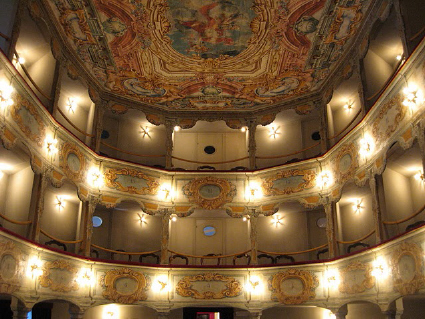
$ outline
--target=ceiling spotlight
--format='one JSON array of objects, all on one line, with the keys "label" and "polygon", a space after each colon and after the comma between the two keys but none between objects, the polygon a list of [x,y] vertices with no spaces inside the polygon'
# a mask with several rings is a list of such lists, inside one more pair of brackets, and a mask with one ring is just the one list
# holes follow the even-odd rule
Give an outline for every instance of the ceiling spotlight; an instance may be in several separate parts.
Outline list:
[{"label": "ceiling spotlight", "polygon": [[271,126],[269,130],[269,137],[275,139],[276,139],[277,135],[282,134],[279,132],[280,126],[274,127],[275,126]]},{"label": "ceiling spotlight", "polygon": [[63,197],[61,196],[56,196],[56,205],[59,211],[61,211],[65,206],[65,202]]},{"label": "ceiling spotlight", "polygon": [[275,215],[277,214],[273,215],[272,223],[276,226],[274,227],[278,227],[278,225],[283,225],[283,217],[279,215]]},{"label": "ceiling spotlight", "polygon": [[250,216],[248,215],[244,215],[242,219],[243,219],[244,223],[245,222],[249,220],[250,220]]},{"label": "ceiling spotlight", "polygon": [[51,137],[46,137],[45,142],[45,144],[47,151],[49,155],[53,155],[58,151],[57,144],[58,140]]},{"label": "ceiling spotlight", "polygon": [[400,53],[399,55],[396,56],[396,60],[401,61],[403,57]]},{"label": "ceiling spotlight", "polygon": [[241,132],[246,132],[247,130],[246,126],[242,126],[244,127],[241,127],[240,131],[241,129]]},{"label": "ceiling spotlight", "polygon": [[142,125],[140,126],[141,130],[140,132],[143,138],[146,136],[148,136],[150,139],[151,137],[149,133],[150,131],[148,127],[148,126],[143,127]]},{"label": "ceiling spotlight", "polygon": [[3,82],[0,82],[0,108],[3,109],[7,108],[9,106],[13,105],[14,102],[12,98],[11,100],[11,96],[13,92],[13,87],[6,82],[5,81],[1,81]]},{"label": "ceiling spotlight", "polygon": [[103,179],[103,175],[100,170],[96,167],[92,167],[89,171],[87,175],[87,180],[89,184],[93,187],[100,188],[102,187],[104,182]]},{"label": "ceiling spotlight", "polygon": [[420,181],[425,182],[425,177],[424,173],[420,170],[414,175],[414,178],[418,181]]},{"label": "ceiling spotlight", "polygon": [[403,100],[403,104],[411,109],[411,111],[414,111],[418,105],[422,103],[424,99],[423,100],[423,95],[422,91],[418,89],[418,87],[414,84],[412,84],[405,88],[404,88],[403,92],[405,96],[405,99]]},{"label": "ceiling spotlight", "polygon": [[179,126],[174,126],[174,131],[177,132],[181,130],[181,127]]},{"label": "ceiling spotlight", "polygon": [[332,179],[331,177],[331,173],[328,171],[322,171],[317,177],[317,185],[320,187],[326,187],[331,184]]},{"label": "ceiling spotlight", "polygon": [[18,63],[22,65],[26,62],[25,58],[21,57],[18,58]]},{"label": "ceiling spotlight", "polygon": [[137,214],[139,218],[140,223],[143,225],[143,224],[147,224],[146,218],[146,214],[142,214],[138,213]]},{"label": "ceiling spotlight", "polygon": [[170,216],[170,220],[174,222],[177,220],[177,215],[175,214],[171,214]]}]

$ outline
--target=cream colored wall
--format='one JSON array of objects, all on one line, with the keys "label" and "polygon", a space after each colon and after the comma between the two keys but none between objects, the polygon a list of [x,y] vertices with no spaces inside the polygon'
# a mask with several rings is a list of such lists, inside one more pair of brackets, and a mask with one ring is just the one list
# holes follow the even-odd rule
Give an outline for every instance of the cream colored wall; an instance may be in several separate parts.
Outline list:
[{"label": "cream colored wall", "polygon": [[[248,152],[246,144],[246,134],[237,130],[233,133],[206,133],[184,132],[184,130],[174,133],[174,142],[173,155],[181,158],[195,161],[214,162],[219,162],[241,158],[247,156]],[[218,170],[227,170],[237,166],[248,166],[248,160],[244,160],[225,164],[211,164],[189,163],[174,159],[173,160],[174,167],[178,167],[195,170],[198,166],[209,165],[214,167]],[[212,154],[206,154],[203,149],[207,146],[215,146],[216,152]]]},{"label": "cream colored wall", "polygon": [[[40,228],[54,237],[64,240],[74,240],[80,238],[75,238],[77,229],[77,223],[79,212],[79,204],[74,202],[68,201],[65,198],[64,207],[60,210],[58,209],[56,197],[59,194],[57,190],[53,191],[50,187],[46,191],[44,201],[44,210],[41,219]],[[52,239],[41,234],[40,241],[43,243]],[[68,251],[73,251],[74,244],[67,244]]]},{"label": "cream colored wall", "polygon": [[[8,182],[6,190],[6,199],[4,206],[4,213],[6,216],[19,221],[26,221],[28,220],[33,183],[34,174],[30,166],[28,166],[15,173],[8,176]],[[3,226],[8,229],[19,234],[19,235],[26,236],[26,231],[28,226],[23,226],[14,224],[4,221]]]},{"label": "cream colored wall", "polygon": [[[270,138],[269,127],[258,126],[256,132],[256,143],[257,147],[256,156],[273,156],[289,154],[303,149],[302,145],[303,141],[301,123],[298,121],[291,121],[281,125],[279,131],[281,134],[277,135],[276,139]],[[302,157],[302,153],[301,154],[293,155],[282,158],[272,159],[261,159],[257,160],[257,167],[261,168],[278,165],[294,158],[298,158]]]},{"label": "cream colored wall", "polygon": [[[410,183],[410,187],[413,204],[413,210],[415,213],[419,209],[424,206],[425,202],[425,184],[423,181],[419,181],[414,178],[414,175],[409,178]],[[425,218],[420,215],[416,217],[416,220],[420,219],[424,219]]]},{"label": "cream colored wall", "polygon": [[[386,215],[382,217],[384,220],[393,221],[399,220],[409,216],[413,213],[413,207],[411,191],[411,185],[409,178],[387,167],[383,174],[383,179],[386,204]],[[386,228],[390,237],[404,231],[404,229],[413,221],[408,221],[395,226],[387,226]]]},{"label": "cream colored wall", "polygon": [[53,301],[53,306],[51,312],[51,318],[69,319],[70,318],[69,309],[69,303],[65,302],[55,301],[54,303]]},{"label": "cream colored wall", "polygon": [[[364,236],[374,230],[374,222],[372,208],[372,195],[368,195],[361,198],[362,200],[361,206],[365,207],[357,214],[353,209],[353,203],[348,203],[344,205],[340,205],[340,221],[339,225],[343,228],[338,231],[341,237],[337,240],[348,241],[356,240]],[[371,245],[375,244],[375,236],[373,235],[367,239],[362,241],[363,243],[367,243]],[[344,245],[343,248],[340,252],[341,255],[347,253],[348,245]]]},{"label": "cream colored wall", "polygon": [[[11,37],[13,28],[14,20],[17,8],[18,0],[10,0],[2,2],[2,10],[0,10],[0,32],[4,34],[9,37]],[[7,49],[9,48],[9,42],[4,39],[5,38],[0,37],[0,48],[3,52],[7,53]]]},{"label": "cream colored wall", "polygon": [[[100,227],[93,228],[92,243],[102,247],[108,248],[111,246],[110,243],[111,236],[110,232],[111,224],[111,211],[105,209],[101,207],[96,209],[93,216],[99,216],[103,221]],[[110,259],[110,254],[104,251],[103,251],[97,249],[99,254],[99,258],[104,259]]]},{"label": "cream colored wall", "polygon": [[[307,224],[308,234],[308,248],[314,248],[320,246],[327,243],[327,237],[325,228],[319,228],[317,225],[317,220],[320,218],[326,217],[324,211],[307,211],[307,220],[308,226]],[[312,251],[314,252],[309,253],[309,260],[313,260],[317,259],[317,251]],[[326,257],[323,255],[321,255],[321,258]]]},{"label": "cream colored wall", "polygon": [[[308,243],[307,217],[305,212],[283,213],[277,213],[284,218],[282,220],[283,224],[276,227],[272,222],[272,216],[267,217],[261,216],[258,219],[258,249],[261,250],[275,252],[291,252],[304,250],[309,248]],[[307,260],[307,255],[300,255],[294,256],[296,261]]]},{"label": "cream colored wall", "polygon": [[[117,316],[113,318],[126,318],[130,319],[136,318],[151,319],[158,319],[157,313],[154,309],[146,307],[141,306],[123,305],[118,305],[113,304],[111,305],[105,305],[93,307],[86,311],[83,318],[86,319],[101,319],[107,317],[107,312],[113,311]],[[181,317],[170,317],[170,319],[179,318],[183,318]],[[52,317],[53,318],[58,318],[62,319],[62,317]]]},{"label": "cream colored wall", "polygon": [[[314,132],[319,131],[320,133],[320,121],[317,119],[312,119],[310,120],[302,121],[301,123],[303,140],[302,149],[308,148],[317,143],[321,141],[316,141],[311,138],[311,136]],[[321,149],[320,143],[319,145],[294,156],[294,157],[303,158],[309,158],[315,156],[316,156],[320,153]]]},{"label": "cream colored wall", "polygon": [[3,176],[0,179],[0,211],[3,215],[5,212],[5,206],[6,202],[7,188],[9,181],[9,175],[3,172]]},{"label": "cream colored wall", "polygon": [[313,319],[328,319],[328,310],[323,308],[315,307],[275,307],[264,310],[262,313],[261,319],[276,319],[280,318]]},{"label": "cream colored wall", "polygon": [[[117,147],[118,136],[120,136],[120,130],[119,121],[116,119],[108,116],[104,116],[103,119],[103,130],[105,130],[109,132],[110,136],[106,139],[105,139],[100,140],[110,145]],[[117,151],[108,147],[101,145],[100,148],[101,152],[102,152],[113,158],[117,158],[117,155],[121,156],[122,154],[117,152]]]}]

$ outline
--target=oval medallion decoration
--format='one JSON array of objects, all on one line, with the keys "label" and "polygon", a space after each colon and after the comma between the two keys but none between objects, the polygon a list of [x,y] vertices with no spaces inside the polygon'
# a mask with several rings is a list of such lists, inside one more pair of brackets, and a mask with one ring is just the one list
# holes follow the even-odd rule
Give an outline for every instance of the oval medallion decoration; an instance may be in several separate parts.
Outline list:
[{"label": "oval medallion decoration", "polygon": [[22,253],[20,249],[12,242],[0,242],[0,282],[2,283],[0,286],[0,292],[10,294],[16,291],[20,288],[24,268],[21,264],[24,258],[25,258]]},{"label": "oval medallion decoration", "polygon": [[304,190],[309,189],[315,186],[316,178],[316,174],[314,170],[295,170],[289,170],[281,171],[277,174],[264,180],[262,187],[265,195],[279,195],[290,194],[303,191]]},{"label": "oval medallion decoration", "polygon": [[119,191],[128,193],[132,194],[147,195],[153,195],[157,193],[159,188],[159,184],[158,180],[152,177],[147,175],[140,171],[133,169],[117,169],[109,168],[105,170],[105,183],[107,187],[115,189]]},{"label": "oval medallion decoration", "polygon": [[131,304],[141,300],[147,300],[147,292],[150,283],[148,279],[141,273],[128,268],[123,268],[121,269],[114,269],[107,271],[105,275],[101,279],[101,284],[104,289],[102,296],[106,298],[106,299],[125,304]]},{"label": "oval medallion decoration", "polygon": [[60,292],[68,292],[78,290],[79,286],[75,279],[78,273],[78,269],[65,260],[56,260],[51,262],[45,262],[42,269],[43,273],[39,278],[40,285],[53,291]]},{"label": "oval medallion decoration", "polygon": [[81,181],[86,167],[86,161],[84,156],[80,149],[74,144],[73,144],[67,142],[62,145],[60,153],[60,166],[63,170],[66,176],[70,179],[74,181]]},{"label": "oval medallion decoration", "polygon": [[354,143],[349,143],[351,144],[344,145],[338,153],[336,160],[336,170],[339,182],[342,182],[354,176],[354,174],[358,166],[357,159],[357,153]]},{"label": "oval medallion decoration", "polygon": [[184,195],[188,198],[189,202],[198,204],[201,208],[210,209],[216,209],[222,206],[226,203],[231,202],[236,194],[236,187],[227,180],[217,178],[209,176],[210,177],[198,178],[191,181],[183,187],[183,191]]},{"label": "oval medallion decoration", "polygon": [[414,243],[408,242],[402,242],[394,251],[392,255],[392,274],[394,289],[396,291],[403,295],[412,294],[416,293],[419,289],[425,285],[425,277],[422,270],[424,265],[422,249]]},{"label": "oval medallion decoration", "polygon": [[0,263],[0,271],[2,279],[9,280],[15,275],[17,268],[17,262],[14,256],[13,256],[9,254],[6,254],[2,256]]},{"label": "oval medallion decoration", "polygon": [[271,299],[274,301],[278,301],[284,304],[297,305],[313,299],[315,298],[315,290],[319,283],[317,277],[313,274],[311,272],[297,269],[289,269],[286,271],[278,273],[271,277],[269,281],[269,285],[272,291]]},{"label": "oval medallion decoration", "polygon": [[368,289],[371,289],[375,284],[375,278],[372,274],[372,266],[369,264],[365,264],[357,261],[351,263],[345,268],[340,271],[341,281],[339,287],[339,291],[343,293],[352,294],[362,293]]}]

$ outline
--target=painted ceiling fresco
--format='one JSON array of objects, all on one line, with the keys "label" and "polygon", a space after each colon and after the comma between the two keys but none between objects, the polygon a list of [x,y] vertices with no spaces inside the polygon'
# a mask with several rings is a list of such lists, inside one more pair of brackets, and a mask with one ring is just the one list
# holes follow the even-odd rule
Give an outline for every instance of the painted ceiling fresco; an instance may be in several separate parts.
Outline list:
[{"label": "painted ceiling fresco", "polygon": [[58,23],[72,46],[86,67],[105,89],[120,96],[163,108],[178,110],[248,110],[280,104],[291,98],[318,90],[355,35],[372,0],[153,0],[47,0],[54,13]]}]

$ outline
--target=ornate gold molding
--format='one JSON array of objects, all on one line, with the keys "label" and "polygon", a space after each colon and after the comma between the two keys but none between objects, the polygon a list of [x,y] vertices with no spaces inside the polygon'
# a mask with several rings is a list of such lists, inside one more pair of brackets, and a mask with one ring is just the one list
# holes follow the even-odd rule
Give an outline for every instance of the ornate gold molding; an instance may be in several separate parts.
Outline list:
[{"label": "ornate gold molding", "polygon": [[189,202],[198,204],[201,208],[208,209],[216,209],[220,207],[229,202],[231,202],[236,194],[236,189],[235,185],[224,179],[221,179],[210,176],[202,178],[198,178],[191,181],[183,187],[183,191],[184,195],[188,198]]},{"label": "ornate gold molding", "polygon": [[[340,271],[341,282],[339,286],[339,291],[343,293],[352,294],[361,293],[367,290],[372,288],[375,284],[375,277],[371,275],[372,269],[372,265],[356,261],[351,263],[346,267]],[[360,271],[363,279],[359,284],[358,281],[357,274],[354,273]],[[354,282],[348,282],[351,278]]]},{"label": "ornate gold molding", "polygon": [[137,301],[147,299],[147,294],[146,292],[150,285],[149,279],[143,274],[128,268],[122,268],[120,269],[114,269],[107,271],[105,275],[101,277],[101,286],[105,289],[102,294],[106,299],[125,304],[131,304]]},{"label": "ornate gold molding", "polygon": [[[74,267],[68,262],[64,260],[56,260],[51,262],[45,262],[42,269],[42,274],[39,278],[40,285],[53,291],[60,292],[66,292],[75,291],[79,289],[79,285],[76,281],[76,277],[78,272],[78,268]],[[72,278],[68,281],[66,277],[63,282],[60,282],[64,278],[61,276],[58,278],[51,272],[56,270],[68,272]]]},{"label": "ornate gold molding", "polygon": [[[15,95],[16,100],[11,110],[12,117],[24,134],[32,141],[36,143],[40,148],[43,144],[45,135],[45,126],[43,121],[36,108],[27,100],[19,94]],[[35,122],[29,124],[25,122],[23,118],[19,113],[21,109],[25,109],[34,120]],[[37,125],[38,132],[32,132],[30,125],[32,124]]]},{"label": "ornate gold molding", "polygon": [[[314,170],[305,170],[293,169],[291,170],[287,170],[281,171],[277,174],[271,177],[265,179],[262,184],[262,188],[265,195],[284,195],[293,193],[300,192],[306,189],[312,188],[315,186],[316,178],[316,174]],[[299,176],[303,177],[301,181],[297,184],[293,186],[289,186],[281,188],[275,188],[275,181],[282,179],[288,179]]]},{"label": "ornate gold molding", "polygon": [[416,293],[419,289],[425,285],[425,277],[423,274],[423,268],[424,264],[422,251],[420,247],[414,243],[408,242],[403,242],[393,251],[391,259],[392,269],[392,274],[394,290],[403,295],[412,294]]},{"label": "ornate gold molding", "polygon": [[[401,96],[402,95],[398,94],[385,103],[380,109],[379,113],[372,125],[372,133],[377,143],[385,139],[393,133],[398,127],[400,123],[404,118],[406,114],[406,107],[403,106],[401,102]],[[389,125],[381,123],[388,114],[393,107],[395,108],[396,112],[394,116],[393,123]]]},{"label": "ornate gold molding", "polygon": [[312,274],[311,272],[297,269],[290,269],[273,275],[269,280],[269,287],[272,292],[271,299],[274,301],[278,301],[285,304],[294,305],[300,304],[315,298],[315,290],[319,283],[316,275]]},{"label": "ornate gold molding", "polygon": [[[64,172],[67,177],[72,180],[77,182],[82,180],[86,167],[86,161],[84,156],[80,148],[73,144],[67,142],[62,145],[60,153],[60,166]],[[76,156],[70,158],[72,155]],[[78,165],[78,168],[75,166]]]},{"label": "ornate gold molding", "polygon": [[[220,299],[232,297],[235,297],[241,294],[242,290],[242,284],[234,278],[225,276],[217,273],[207,273],[205,274],[200,274],[192,276],[187,276],[179,281],[176,287],[176,291],[180,296],[187,297],[191,297],[195,299]],[[225,283],[225,289],[218,292],[208,291],[202,292],[202,293],[193,288],[193,282],[212,282],[216,281]]]},{"label": "ornate gold molding", "polygon": [[[137,170],[124,168],[122,169],[114,169],[110,168],[105,171],[105,182],[106,186],[116,189],[120,191],[132,194],[145,195],[153,195],[157,194],[159,187],[159,182],[155,179]],[[138,187],[131,185],[123,185],[123,183],[118,181],[119,175],[131,177],[129,183],[134,183],[134,184],[138,183],[131,178],[135,178],[139,180],[139,181],[144,180],[146,183],[147,187]]]}]

